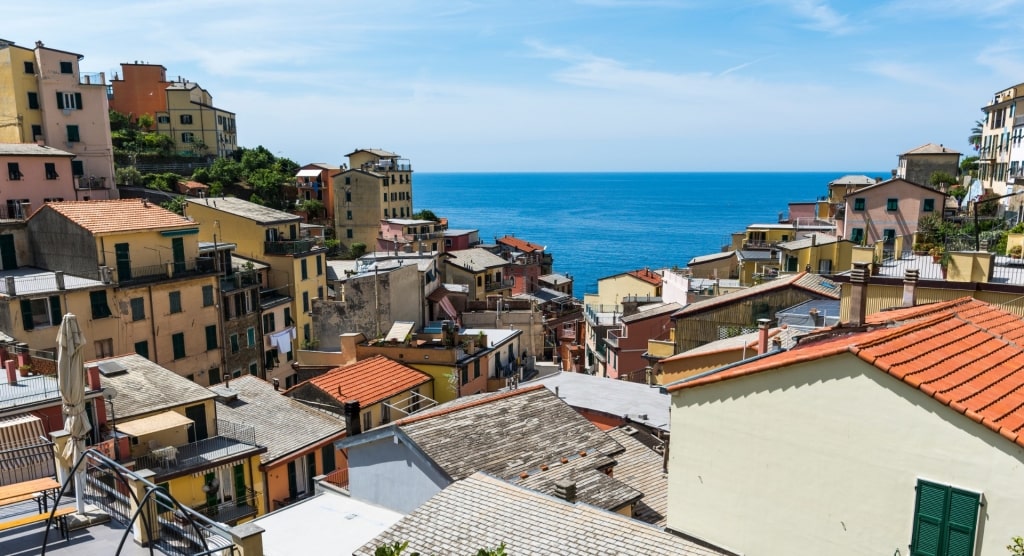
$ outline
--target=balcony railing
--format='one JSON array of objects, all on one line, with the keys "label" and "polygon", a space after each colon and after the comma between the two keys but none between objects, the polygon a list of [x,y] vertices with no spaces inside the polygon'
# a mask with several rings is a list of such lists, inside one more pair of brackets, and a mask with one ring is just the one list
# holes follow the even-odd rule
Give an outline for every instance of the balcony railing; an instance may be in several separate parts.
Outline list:
[{"label": "balcony railing", "polygon": [[193,508],[198,512],[218,522],[229,524],[233,524],[241,519],[255,515],[258,510],[258,501],[261,494],[247,487],[244,488],[245,493],[243,497],[214,504],[206,504]]},{"label": "balcony railing", "polygon": [[625,331],[621,329],[609,329],[606,334],[606,343],[611,346],[617,348],[619,347],[619,340],[623,337],[627,337]]},{"label": "balcony railing", "polygon": [[509,289],[513,287],[514,283],[514,279],[509,279],[505,280],[495,281],[485,283],[485,291],[489,292],[504,289]]},{"label": "balcony railing", "polygon": [[219,462],[239,459],[259,446],[255,443],[255,428],[248,426],[217,420],[219,435],[178,447],[169,447],[159,448],[150,453],[135,459],[135,469],[147,468],[155,472],[158,478],[171,474],[206,468]]},{"label": "balcony railing", "polygon": [[105,85],[105,75],[102,73],[81,73],[79,79],[80,84],[85,85]]},{"label": "balcony railing", "polygon": [[231,275],[221,278],[221,284],[222,290],[228,291],[260,285],[258,274],[255,270],[246,270],[242,271],[235,271]]},{"label": "balcony railing", "polygon": [[107,189],[106,181],[106,177],[88,176],[90,177],[82,176],[76,176],[76,188],[80,190],[100,190]]},{"label": "balcony railing", "polygon": [[305,240],[289,240],[265,241],[265,254],[276,255],[292,255],[304,253],[311,251],[319,246],[319,241],[307,239]]},{"label": "balcony railing", "polygon": [[324,479],[327,482],[335,486],[347,489],[349,485],[349,474],[348,469],[346,466],[345,468],[337,469],[326,475]]},{"label": "balcony railing", "polygon": [[0,486],[13,484],[41,478],[55,476],[53,443],[40,436],[38,445],[17,448],[0,451]]},{"label": "balcony railing", "polygon": [[[166,279],[209,274],[216,272],[214,260],[209,258],[197,258],[178,262],[168,262],[158,265],[131,267],[129,276],[118,276],[115,268],[114,273],[116,280],[119,284],[135,283],[155,281]],[[101,270],[99,279],[103,280],[103,271]]]}]

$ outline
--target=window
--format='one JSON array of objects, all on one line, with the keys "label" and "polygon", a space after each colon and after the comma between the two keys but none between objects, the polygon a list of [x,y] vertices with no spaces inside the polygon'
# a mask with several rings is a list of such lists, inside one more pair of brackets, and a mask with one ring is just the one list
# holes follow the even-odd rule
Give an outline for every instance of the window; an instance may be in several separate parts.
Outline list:
[{"label": "window", "polygon": [[294,324],[293,320],[291,317],[290,307],[284,307],[284,326],[288,327]]},{"label": "window", "polygon": [[24,72],[27,74],[34,74],[34,63],[30,61],[25,61],[24,64]]},{"label": "window", "polygon": [[208,325],[205,329],[206,337],[207,351],[214,350],[218,348],[217,330],[217,325]]},{"label": "window", "polygon": [[229,337],[230,341],[231,353],[233,354],[238,353],[239,349],[239,340],[237,334],[233,334]]},{"label": "window", "polygon": [[169,293],[169,299],[170,313],[173,314],[182,312],[181,299],[181,295],[179,291],[173,291]]},{"label": "window", "polygon": [[369,411],[363,412],[363,427],[364,431],[368,430],[372,428],[372,415]]},{"label": "window", "polygon": [[318,286],[317,291],[317,299],[324,299],[324,295],[323,286]]},{"label": "window", "polygon": [[390,410],[390,406],[385,403],[381,403],[381,423],[384,424],[391,422]]},{"label": "window", "polygon": [[348,220],[352,220],[353,218],[353,212],[350,210],[348,210],[346,214]]},{"label": "window", "polygon": [[323,273],[323,264],[320,256],[319,255],[315,257],[315,262],[317,274],[317,276],[321,276]]},{"label": "window", "polygon": [[311,338],[310,323],[309,325],[308,323],[303,325],[303,335],[305,342],[309,342]]},{"label": "window", "polygon": [[473,375],[475,379],[480,377],[480,360],[478,357],[474,362],[474,371]]},{"label": "window", "polygon": [[332,442],[321,448],[322,474],[328,474],[336,469],[335,450]]},{"label": "window", "polygon": [[27,92],[28,101],[28,105],[29,109],[39,109],[38,92]]},{"label": "window", "polygon": [[211,385],[220,383],[222,380],[221,372],[220,369],[215,367],[209,370],[208,375],[209,373],[209,382]]},{"label": "window", "polygon": [[[351,185],[351,178],[349,177],[345,177],[345,185]],[[351,201],[350,193],[347,192],[346,201]]]},{"label": "window", "polygon": [[919,480],[917,486],[914,521],[910,554],[945,556],[969,556],[974,554],[974,542],[980,502],[980,494],[945,485]]},{"label": "window", "polygon": [[300,269],[301,279],[306,280],[308,277],[307,260],[303,258],[300,262]]},{"label": "window", "polygon": [[186,356],[184,333],[177,333],[172,336],[173,356],[175,360],[181,359]]},{"label": "window", "polygon": [[182,143],[192,143],[194,140],[194,134],[191,132],[185,132],[181,133],[181,139]]},{"label": "window", "polygon": [[309,302],[309,292],[303,292],[302,299],[303,313],[308,313],[310,309]]},{"label": "window", "polygon": [[72,143],[76,142],[80,142],[79,126],[75,125],[66,125],[67,138],[67,142]]},{"label": "window", "polygon": [[181,115],[180,116],[180,123],[183,124],[192,124],[192,115],[190,114],[183,114]]},{"label": "window", "polygon": [[894,242],[896,234],[896,229],[883,229],[883,241],[886,243],[890,243]]},{"label": "window", "polygon": [[81,93],[75,92],[61,92],[56,92],[57,105],[58,109],[67,110],[76,109],[81,110],[83,107],[82,97]]},{"label": "window", "polygon": [[92,318],[95,319],[110,317],[112,314],[107,303],[107,292],[104,290],[98,291],[90,292],[90,299]]},{"label": "window", "polygon": [[249,327],[246,332],[247,342],[247,347],[251,347],[255,346],[256,342],[255,328]]},{"label": "window", "polygon": [[102,339],[94,342],[95,356],[97,358],[105,358],[113,356],[113,344],[112,339]]},{"label": "window", "polygon": [[350,191],[346,191],[345,194],[345,201],[347,202],[351,202],[352,198],[351,192]]},{"label": "window", "polygon": [[469,381],[468,367],[462,367],[461,370],[461,383],[462,385],[466,385]]},{"label": "window", "polygon": [[71,162],[72,166],[72,172],[73,176],[84,176],[84,165],[83,161],[74,160]]},{"label": "window", "polygon": [[250,363],[249,366],[249,374],[254,376],[258,376],[258,365],[255,363]]},{"label": "window", "polygon": [[166,124],[170,122],[170,117],[167,115],[158,115],[157,118],[157,123],[161,123]]},{"label": "window", "polygon": [[35,141],[41,139],[43,134],[41,125],[31,125],[32,140]]},{"label": "window", "polygon": [[351,229],[347,229],[346,232],[346,237],[350,239],[351,239],[354,237],[353,230]]},{"label": "window", "polygon": [[850,238],[852,242],[859,244],[863,243],[864,239],[864,228],[853,228],[851,231],[851,236]]},{"label": "window", "polygon": [[149,359],[148,341],[143,340],[135,343],[134,348],[135,353],[148,359]]},{"label": "window", "polygon": [[274,313],[269,313],[263,316],[263,325],[264,333],[271,332],[275,331],[276,328],[275,323],[275,317]]},{"label": "window", "polygon": [[47,180],[55,180],[59,177],[56,170],[56,163],[44,163],[45,175]]},{"label": "window", "polygon": [[65,74],[69,74],[73,73],[73,67],[72,62],[66,61],[60,61],[60,73]]},{"label": "window", "polygon": [[933,212],[934,210],[934,206],[935,202],[934,199],[925,199],[924,202],[923,207],[923,211],[926,212]]},{"label": "window", "polygon": [[32,300],[24,299],[20,302],[22,312],[23,326],[24,330],[32,330],[36,328],[42,328],[61,324],[62,315],[59,296],[52,296],[47,298],[31,299]]},{"label": "window", "polygon": [[386,207],[384,210],[384,216],[385,218],[389,218],[389,211]]},{"label": "window", "polygon": [[24,176],[20,171],[19,163],[15,162],[8,162],[7,166],[8,170],[8,175],[10,180],[15,181],[21,180]]},{"label": "window", "polygon": [[203,307],[208,307],[214,305],[213,286],[207,285],[202,287]]},{"label": "window", "polygon": [[130,302],[132,321],[139,321],[145,319],[145,305],[143,297],[131,298]]},{"label": "window", "polygon": [[886,211],[893,212],[898,211],[898,199],[894,198],[887,199]]}]

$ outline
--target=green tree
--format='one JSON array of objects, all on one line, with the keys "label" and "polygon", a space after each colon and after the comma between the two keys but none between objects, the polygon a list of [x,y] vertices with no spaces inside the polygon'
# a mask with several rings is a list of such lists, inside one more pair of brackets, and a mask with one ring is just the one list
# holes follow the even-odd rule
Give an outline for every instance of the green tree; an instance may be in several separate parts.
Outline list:
[{"label": "green tree", "polygon": [[958,203],[958,207],[962,206],[963,199],[967,196],[968,190],[964,186],[960,185],[955,185],[949,189],[948,194],[956,199]]},{"label": "green tree", "polygon": [[241,181],[243,173],[242,167],[240,163],[230,158],[218,158],[213,163],[208,170],[209,174],[209,180],[208,185],[218,184],[222,187],[233,185]]},{"label": "green tree", "polygon": [[996,200],[998,196],[993,192],[989,191],[980,196],[975,206],[976,211],[979,216],[991,217],[997,215],[999,204]]},{"label": "green tree", "polygon": [[929,185],[938,188],[947,187],[958,183],[957,179],[953,176],[943,171],[936,171],[929,177]]},{"label": "green tree", "polygon": [[152,189],[169,192],[176,190],[177,185],[181,178],[179,175],[172,172],[164,172],[166,173],[154,174],[149,174],[145,176],[146,186]]},{"label": "green tree", "polygon": [[357,259],[365,254],[367,248],[366,244],[359,242],[355,242],[350,245],[349,250],[351,259]]},{"label": "green tree", "polygon": [[314,199],[302,201],[297,208],[301,211],[306,213],[308,218],[317,218],[321,216],[325,213],[325,206],[321,201]]},{"label": "green tree", "polygon": [[137,123],[139,127],[144,130],[150,130],[154,126],[155,122],[154,118],[151,114],[145,113],[137,117]]},{"label": "green tree", "polygon": [[1016,536],[1011,539],[1011,544],[1006,547],[1009,552],[1014,556],[1024,556],[1024,537]]},{"label": "green tree", "polygon": [[979,166],[979,157],[975,156],[968,156],[963,159],[960,164],[960,169],[962,174],[976,177]]},{"label": "green tree", "polygon": [[[402,556],[409,543],[408,541],[401,542],[396,541],[391,544],[378,546],[375,550],[374,556]],[[407,556],[420,556],[420,553],[416,552],[412,552]]]},{"label": "green tree", "polygon": [[209,185],[211,181],[211,177],[209,169],[202,167],[195,169],[190,180]]},{"label": "green tree", "polygon": [[985,119],[981,119],[976,121],[974,125],[970,130],[970,134],[968,138],[968,142],[976,151],[980,149],[985,121]]},{"label": "green tree", "polygon": [[187,203],[185,197],[180,194],[172,199],[160,204],[164,208],[180,215],[184,216],[185,210]]},{"label": "green tree", "polygon": [[118,185],[130,186],[143,185],[144,181],[143,175],[135,167],[130,166],[126,167],[120,167],[115,170],[115,180]]},{"label": "green tree", "polygon": [[266,148],[261,145],[253,149],[244,149],[241,158],[241,163],[243,175],[246,179],[258,170],[269,169],[273,166],[275,159],[274,155]]},{"label": "green tree", "polygon": [[438,217],[430,210],[425,209],[417,212],[412,215],[413,219],[435,221],[439,221]]},{"label": "green tree", "polygon": [[258,196],[264,201],[263,205],[282,210],[288,209],[283,187],[288,177],[271,168],[260,168],[249,174],[246,180],[252,188],[253,194]]}]

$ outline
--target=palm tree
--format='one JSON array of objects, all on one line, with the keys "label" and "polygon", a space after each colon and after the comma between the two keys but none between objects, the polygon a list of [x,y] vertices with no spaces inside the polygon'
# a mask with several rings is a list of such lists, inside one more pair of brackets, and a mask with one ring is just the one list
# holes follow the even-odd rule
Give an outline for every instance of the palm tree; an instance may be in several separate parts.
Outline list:
[{"label": "palm tree", "polygon": [[985,121],[986,120],[982,119],[976,121],[970,132],[968,139],[968,143],[973,146],[976,151],[980,149]]}]

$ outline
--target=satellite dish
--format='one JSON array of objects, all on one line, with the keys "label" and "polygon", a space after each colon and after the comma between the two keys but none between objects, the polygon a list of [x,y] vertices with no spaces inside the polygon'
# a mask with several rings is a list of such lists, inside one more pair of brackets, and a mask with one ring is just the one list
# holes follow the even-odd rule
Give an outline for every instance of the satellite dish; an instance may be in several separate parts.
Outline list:
[{"label": "satellite dish", "polygon": [[104,397],[109,400],[113,400],[117,397],[118,393],[117,389],[112,386],[104,387]]}]

